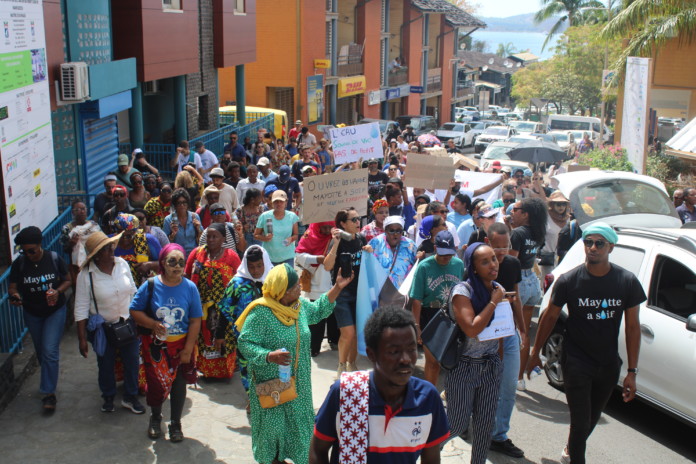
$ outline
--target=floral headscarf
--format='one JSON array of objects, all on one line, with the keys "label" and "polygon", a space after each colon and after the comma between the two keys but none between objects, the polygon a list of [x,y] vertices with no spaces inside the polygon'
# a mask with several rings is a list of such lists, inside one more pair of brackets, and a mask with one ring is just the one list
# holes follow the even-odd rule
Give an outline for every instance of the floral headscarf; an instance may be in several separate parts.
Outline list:
[{"label": "floral headscarf", "polygon": [[139,221],[135,215],[124,213],[119,213],[116,217],[112,222],[112,225],[116,230],[121,231],[134,230],[139,228]]},{"label": "floral headscarf", "polygon": [[388,207],[389,205],[387,201],[383,199],[379,199],[374,202],[372,209],[372,211],[375,215],[379,209],[383,207]]}]

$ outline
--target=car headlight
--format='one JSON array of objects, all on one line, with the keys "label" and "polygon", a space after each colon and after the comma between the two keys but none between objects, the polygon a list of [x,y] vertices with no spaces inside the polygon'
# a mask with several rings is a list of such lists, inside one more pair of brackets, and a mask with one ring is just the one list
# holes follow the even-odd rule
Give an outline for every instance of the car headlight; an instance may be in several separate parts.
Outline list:
[{"label": "car headlight", "polygon": [[461,143],[461,137],[457,137],[453,138],[453,141],[455,145]]}]

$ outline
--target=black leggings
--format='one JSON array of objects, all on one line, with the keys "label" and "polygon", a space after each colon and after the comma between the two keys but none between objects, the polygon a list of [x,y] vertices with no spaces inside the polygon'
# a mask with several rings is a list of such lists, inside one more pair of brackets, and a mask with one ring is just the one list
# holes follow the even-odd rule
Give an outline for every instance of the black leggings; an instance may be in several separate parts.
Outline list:
[{"label": "black leggings", "polygon": [[[170,394],[171,410],[171,422],[180,422],[186,397],[186,384],[185,375],[178,373],[177,376],[173,382]],[[162,409],[161,405],[156,407],[152,407],[152,414],[161,416]]]},{"label": "black leggings", "polygon": [[612,392],[617,384],[619,377],[621,362],[618,358],[616,363],[602,366],[592,365],[568,357],[563,364],[564,384],[567,401],[570,412],[570,431],[568,441],[568,449],[572,464],[585,464],[586,442],[598,422],[602,412],[610,398]]},{"label": "black leggings", "polygon": [[321,345],[323,341],[325,330],[326,330],[328,339],[330,343],[337,343],[340,336],[340,332],[338,328],[336,319],[333,313],[330,316],[317,323],[309,326],[311,333],[311,353],[319,353],[321,350]]}]

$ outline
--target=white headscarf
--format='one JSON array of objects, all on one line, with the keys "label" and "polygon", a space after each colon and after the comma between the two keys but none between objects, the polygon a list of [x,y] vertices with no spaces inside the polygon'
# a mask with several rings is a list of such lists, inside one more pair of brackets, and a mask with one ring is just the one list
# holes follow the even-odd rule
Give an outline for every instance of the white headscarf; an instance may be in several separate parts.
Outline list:
[{"label": "white headscarf", "polygon": [[[255,282],[259,282],[263,283],[267,275],[273,266],[267,251],[262,247],[258,245],[252,245],[247,248],[244,254],[244,256],[238,269],[237,270],[236,276],[242,277],[251,280]],[[252,248],[257,248],[261,250],[263,255],[264,271],[262,276],[257,279],[252,277],[248,269],[247,255]]]},{"label": "white headscarf", "polygon": [[402,216],[392,215],[394,216],[389,216],[384,220],[383,225],[383,229],[386,229],[389,225],[394,224],[399,224],[402,228],[403,230],[405,222],[403,217]]}]

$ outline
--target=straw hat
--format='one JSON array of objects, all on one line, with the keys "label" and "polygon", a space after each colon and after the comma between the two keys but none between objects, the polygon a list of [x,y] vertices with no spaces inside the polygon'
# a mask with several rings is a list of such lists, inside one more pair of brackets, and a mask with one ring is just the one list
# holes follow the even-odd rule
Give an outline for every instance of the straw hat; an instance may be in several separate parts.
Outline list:
[{"label": "straw hat", "polygon": [[96,231],[89,235],[85,244],[85,248],[87,256],[82,266],[84,268],[97,253],[104,247],[118,242],[123,232],[120,233],[110,238],[100,231]]}]

